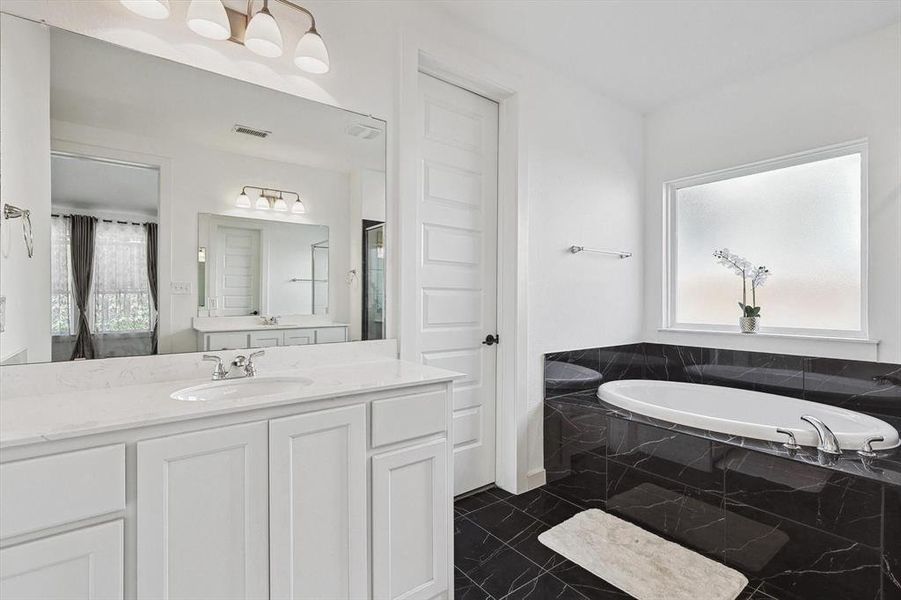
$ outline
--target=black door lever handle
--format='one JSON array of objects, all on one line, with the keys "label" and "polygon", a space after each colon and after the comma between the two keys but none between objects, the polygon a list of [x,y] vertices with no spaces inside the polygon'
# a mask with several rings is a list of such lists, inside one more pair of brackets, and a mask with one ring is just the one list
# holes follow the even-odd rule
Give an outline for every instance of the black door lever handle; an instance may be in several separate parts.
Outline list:
[{"label": "black door lever handle", "polygon": [[490,334],[486,336],[485,340],[481,342],[484,345],[491,346],[499,343],[499,335],[494,335]]}]

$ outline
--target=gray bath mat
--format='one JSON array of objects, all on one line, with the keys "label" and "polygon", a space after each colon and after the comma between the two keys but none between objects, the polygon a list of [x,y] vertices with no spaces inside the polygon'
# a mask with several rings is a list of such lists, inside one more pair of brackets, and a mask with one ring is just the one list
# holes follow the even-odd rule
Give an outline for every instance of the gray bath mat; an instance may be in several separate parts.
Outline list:
[{"label": "gray bath mat", "polygon": [[640,600],[734,600],[749,582],[741,573],[644,530],[637,526],[598,509],[590,509],[577,514],[568,520],[541,534],[538,539],[541,543],[611,584]]}]

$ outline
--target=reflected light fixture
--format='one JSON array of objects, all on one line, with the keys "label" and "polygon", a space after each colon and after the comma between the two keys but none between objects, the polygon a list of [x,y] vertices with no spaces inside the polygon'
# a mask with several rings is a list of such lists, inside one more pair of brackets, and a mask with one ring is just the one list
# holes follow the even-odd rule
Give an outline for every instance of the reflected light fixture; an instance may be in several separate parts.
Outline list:
[{"label": "reflected light fixture", "polygon": [[228,15],[225,7],[220,0],[192,0],[189,6],[186,19],[188,27],[194,32],[203,37],[215,40],[228,40],[231,36],[231,28]]},{"label": "reflected light fixture", "polygon": [[296,47],[294,58],[295,65],[303,71],[315,74],[323,74],[328,72],[330,68],[329,57],[327,49],[324,42],[316,29],[314,24],[301,38]]},{"label": "reflected light fixture", "polygon": [[[271,210],[279,212],[290,212],[296,214],[304,214],[306,211],[300,197],[296,192],[256,186],[244,186],[241,190],[240,194],[236,197],[235,206],[239,208],[254,208],[258,210]],[[253,190],[258,192],[259,194],[255,201],[251,202],[251,198],[246,191]],[[284,199],[286,195],[296,198],[289,208],[288,200]]]},{"label": "reflected light fixture", "polygon": [[120,3],[129,10],[143,17],[158,20],[169,18],[170,12],[169,0],[120,0]]}]

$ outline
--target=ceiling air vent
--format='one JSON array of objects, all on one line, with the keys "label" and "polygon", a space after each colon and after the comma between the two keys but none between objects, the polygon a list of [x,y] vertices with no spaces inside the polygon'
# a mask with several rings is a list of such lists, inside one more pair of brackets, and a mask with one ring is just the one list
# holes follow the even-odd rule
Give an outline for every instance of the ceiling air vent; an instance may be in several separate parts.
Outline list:
[{"label": "ceiling air vent", "polygon": [[233,132],[237,133],[251,136],[259,138],[266,138],[273,132],[254,128],[244,125],[236,124],[233,128]]},{"label": "ceiling air vent", "polygon": [[381,130],[375,127],[374,127],[360,123],[350,123],[346,129],[346,133],[351,136],[367,140],[373,139],[377,137],[381,134]]}]

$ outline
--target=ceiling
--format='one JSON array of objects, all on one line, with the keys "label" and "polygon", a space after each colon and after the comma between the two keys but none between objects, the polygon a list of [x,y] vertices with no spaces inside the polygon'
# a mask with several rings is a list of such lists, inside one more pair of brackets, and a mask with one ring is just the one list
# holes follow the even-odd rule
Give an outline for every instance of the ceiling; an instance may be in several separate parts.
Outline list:
[{"label": "ceiling", "polygon": [[777,66],[901,20],[901,0],[610,0],[586,1],[434,0],[431,5],[472,27],[503,41],[538,62],[642,112],[649,112],[673,102]]},{"label": "ceiling", "polygon": [[[347,111],[251,84],[57,29],[51,31],[51,119],[144,137],[204,146],[234,153],[340,172],[362,169],[384,171],[386,158],[385,122]],[[377,136],[369,140],[348,135],[348,127],[359,124],[376,129]],[[272,132],[269,137],[262,139],[233,132],[235,124]]]},{"label": "ceiling", "polygon": [[114,209],[117,213],[154,217],[158,215],[159,173],[157,169],[65,155],[55,154],[51,160],[51,202],[53,207],[92,212]]}]

